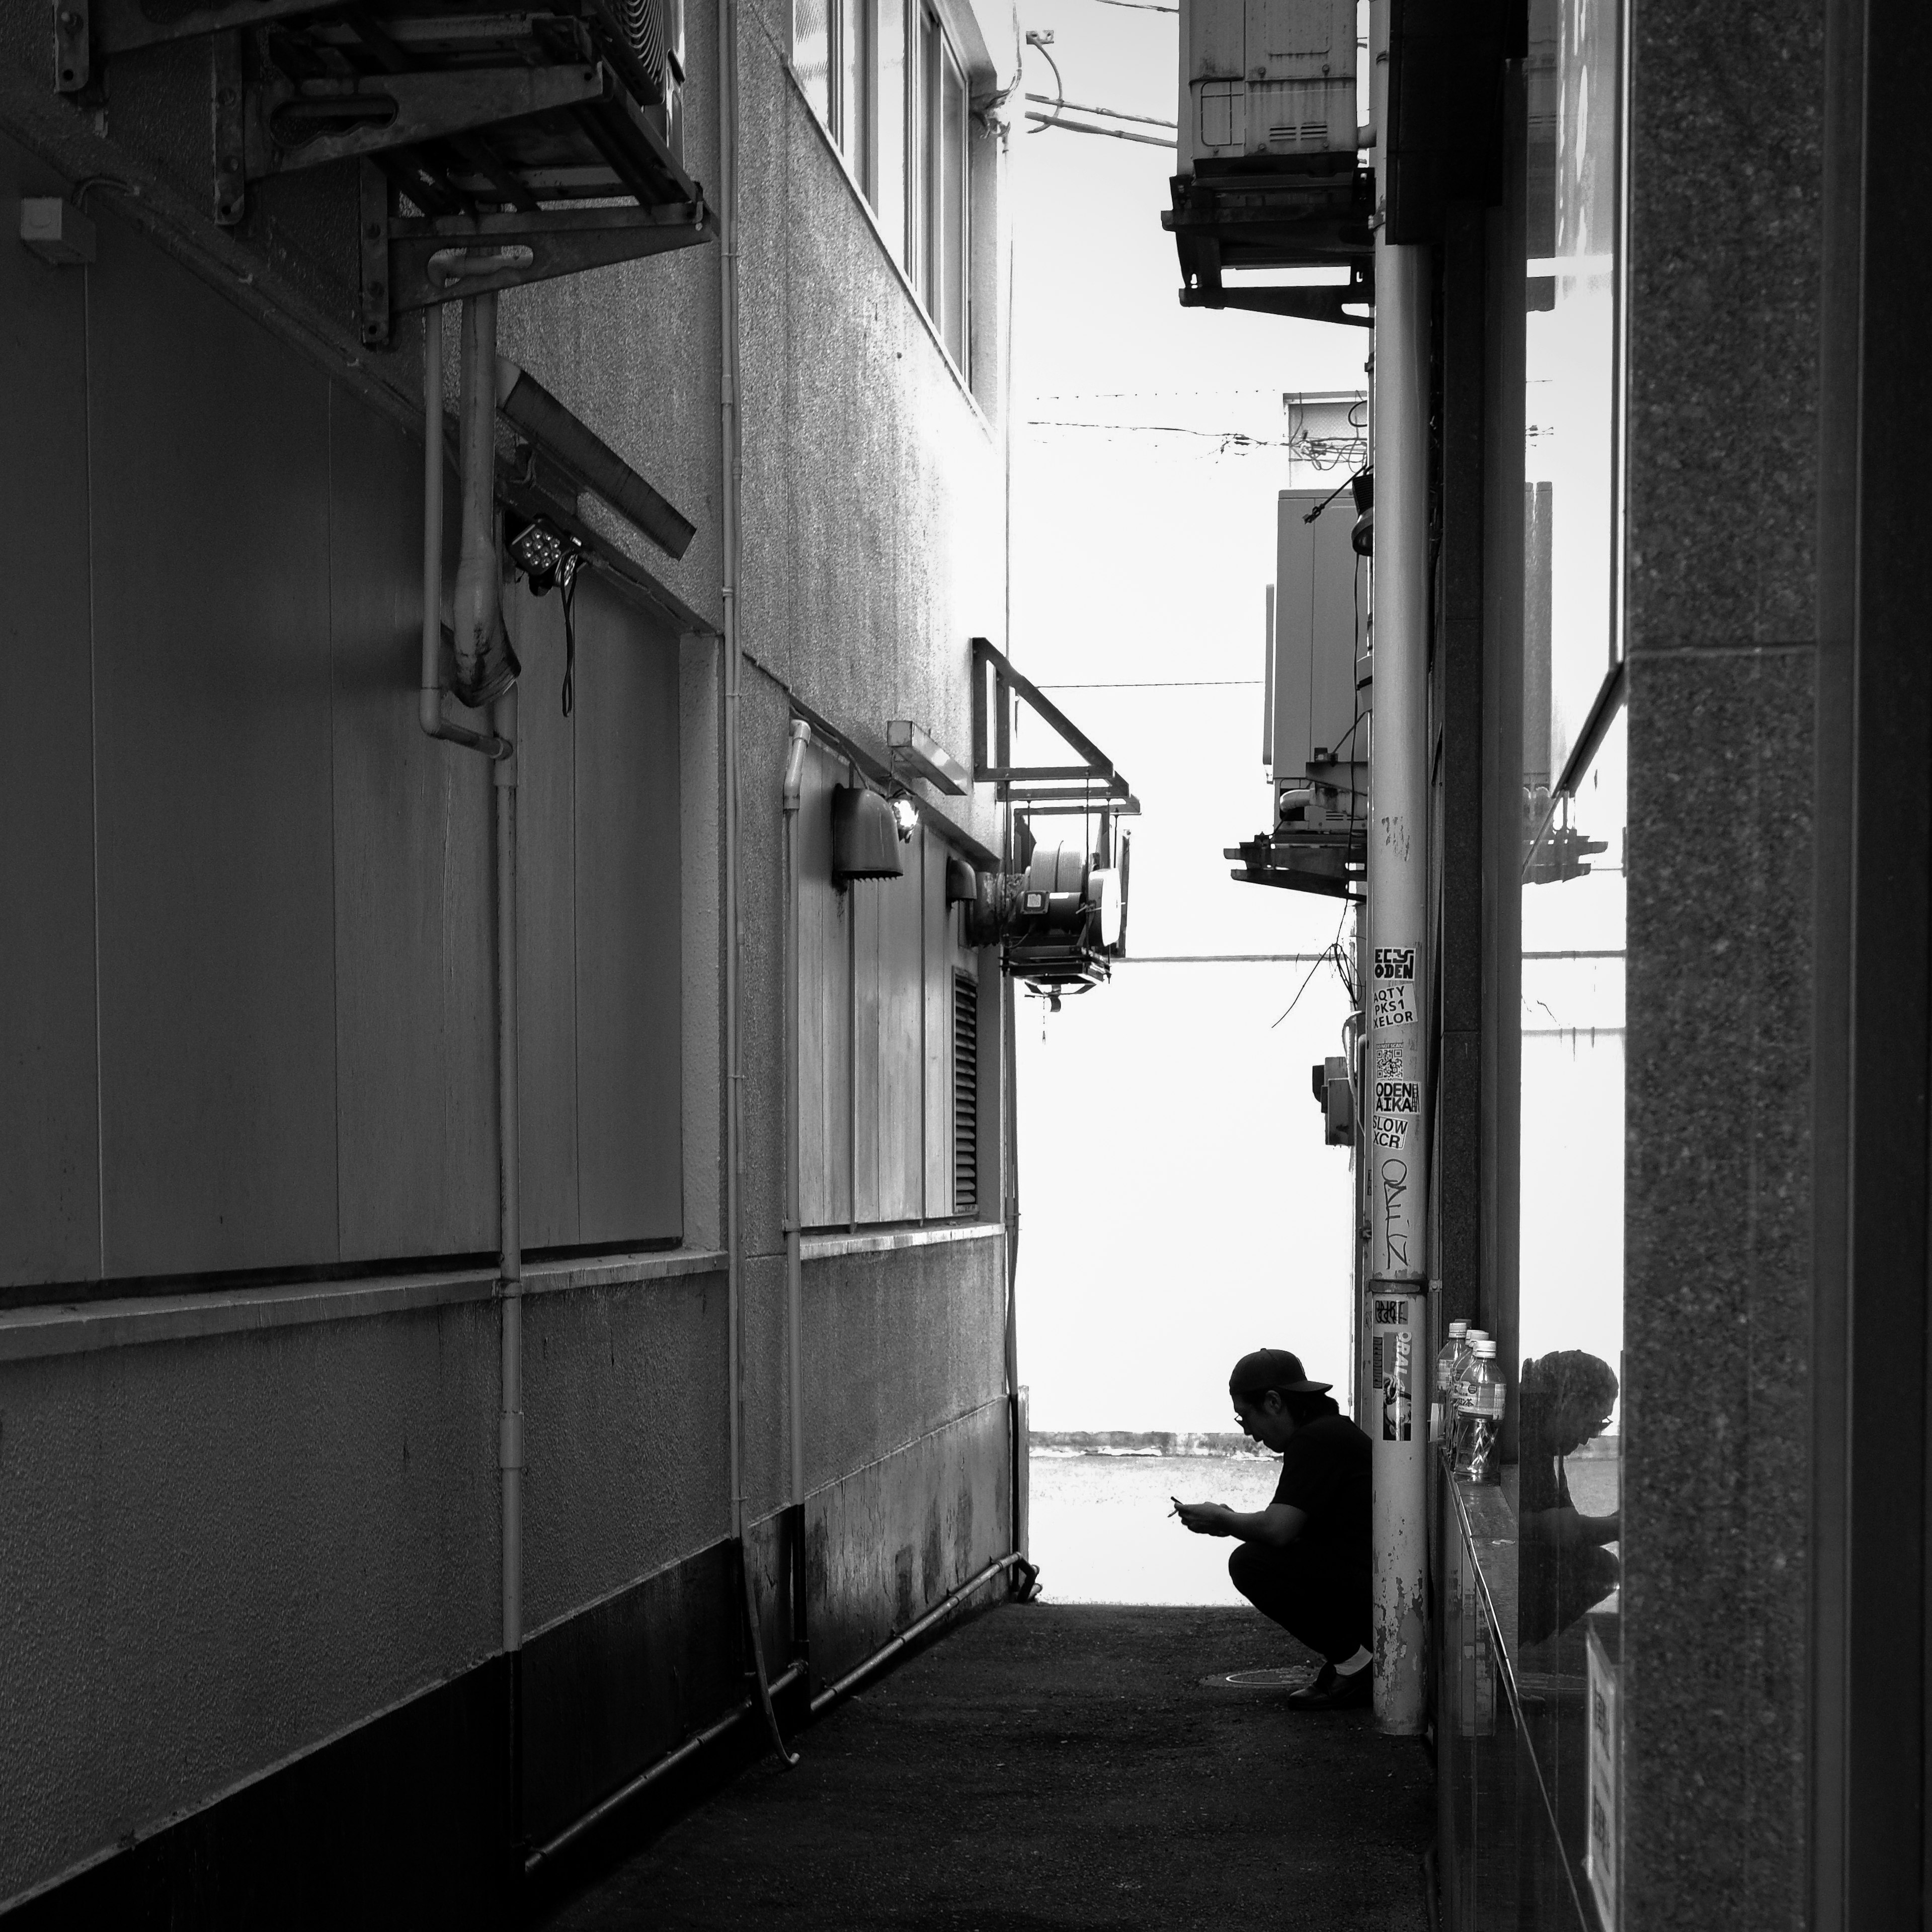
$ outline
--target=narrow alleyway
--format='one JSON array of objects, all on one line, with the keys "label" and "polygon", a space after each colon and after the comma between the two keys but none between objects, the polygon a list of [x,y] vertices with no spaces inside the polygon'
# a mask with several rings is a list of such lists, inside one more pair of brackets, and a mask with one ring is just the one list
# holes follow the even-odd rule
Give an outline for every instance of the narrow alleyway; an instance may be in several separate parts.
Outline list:
[{"label": "narrow alleyway", "polygon": [[1432,1780],[1420,1744],[1383,1738],[1366,1712],[1300,1715],[1282,1707],[1283,1690],[1228,1688],[1204,1679],[1311,1660],[1249,1610],[1039,1605],[981,1614],[806,1732],[795,1771],[768,1759],[621,1862],[608,1863],[543,1922],[556,1932],[618,1932],[618,1928],[808,1928],[834,1932],[1046,1932],[1063,1927],[1138,1932],[1320,1927],[1325,1932],[1422,1932],[1427,1922],[1419,1861],[1432,1828]]}]

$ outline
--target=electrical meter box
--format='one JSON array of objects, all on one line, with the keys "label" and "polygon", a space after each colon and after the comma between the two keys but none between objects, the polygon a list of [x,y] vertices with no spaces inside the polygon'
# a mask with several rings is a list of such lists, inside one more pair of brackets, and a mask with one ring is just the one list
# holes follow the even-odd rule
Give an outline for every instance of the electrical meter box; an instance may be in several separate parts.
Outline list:
[{"label": "electrical meter box", "polygon": [[1308,515],[1330,496],[1328,489],[1294,489],[1280,492],[1271,659],[1264,687],[1271,712],[1264,736],[1277,802],[1283,792],[1314,783],[1348,790],[1366,758],[1357,688],[1358,658],[1365,640],[1366,571],[1351,542],[1356,511],[1346,489],[1310,523]]},{"label": "electrical meter box", "polygon": [[1178,170],[1191,174],[1199,164],[1354,152],[1357,143],[1357,0],[1181,0]]}]

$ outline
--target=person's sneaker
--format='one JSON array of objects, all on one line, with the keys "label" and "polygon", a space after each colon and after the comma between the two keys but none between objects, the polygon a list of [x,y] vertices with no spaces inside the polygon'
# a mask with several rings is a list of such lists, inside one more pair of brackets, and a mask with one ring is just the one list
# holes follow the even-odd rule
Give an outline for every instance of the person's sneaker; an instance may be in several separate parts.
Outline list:
[{"label": "person's sneaker", "polygon": [[1300,1710],[1330,1710],[1366,1706],[1372,1702],[1372,1666],[1366,1665],[1346,1676],[1339,1672],[1332,1664],[1324,1663],[1314,1683],[1292,1694],[1285,1700],[1288,1706]]}]

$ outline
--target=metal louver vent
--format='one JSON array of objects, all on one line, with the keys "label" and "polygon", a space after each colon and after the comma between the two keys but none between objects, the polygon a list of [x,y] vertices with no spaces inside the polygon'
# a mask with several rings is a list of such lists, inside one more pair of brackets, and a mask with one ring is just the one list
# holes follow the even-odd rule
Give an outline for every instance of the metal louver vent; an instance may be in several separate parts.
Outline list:
[{"label": "metal louver vent", "polygon": [[977,1212],[977,988],[976,982],[967,975],[955,974],[953,1006],[953,1213],[958,1216]]}]

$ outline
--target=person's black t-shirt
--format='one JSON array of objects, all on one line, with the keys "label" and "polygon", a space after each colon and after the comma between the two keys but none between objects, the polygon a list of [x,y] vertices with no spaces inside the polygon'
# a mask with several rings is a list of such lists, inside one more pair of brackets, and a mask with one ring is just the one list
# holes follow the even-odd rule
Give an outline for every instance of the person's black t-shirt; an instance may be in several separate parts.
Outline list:
[{"label": "person's black t-shirt", "polygon": [[1343,1557],[1366,1570],[1371,1566],[1371,1472],[1372,1451],[1370,1438],[1352,1420],[1335,1412],[1298,1426],[1283,1450],[1280,1473],[1273,1501],[1306,1511],[1309,1519],[1297,1540],[1305,1545]]}]

